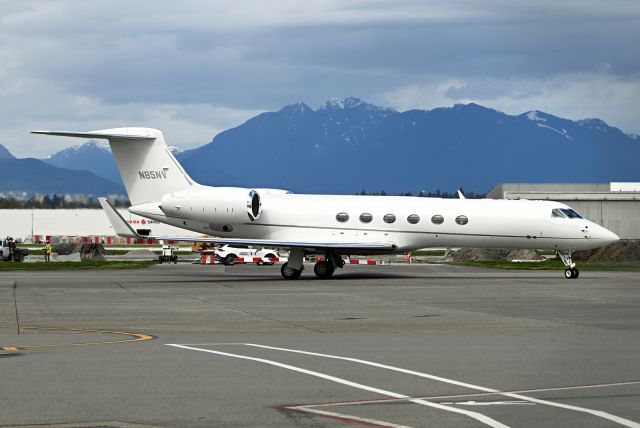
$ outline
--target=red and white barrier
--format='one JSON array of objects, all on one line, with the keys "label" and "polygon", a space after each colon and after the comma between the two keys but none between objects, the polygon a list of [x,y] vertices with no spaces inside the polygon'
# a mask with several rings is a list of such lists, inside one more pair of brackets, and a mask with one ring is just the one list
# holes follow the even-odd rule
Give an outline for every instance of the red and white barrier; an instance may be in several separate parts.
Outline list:
[{"label": "red and white barrier", "polygon": [[[283,258],[271,258],[249,257],[239,257],[234,260],[234,263],[257,263],[261,261],[267,263],[272,263],[285,262],[289,259]],[[206,265],[215,264],[224,264],[223,260],[216,260],[214,254],[201,254],[201,264],[208,264]]]},{"label": "red and white barrier", "polygon": [[349,264],[356,265],[354,264],[369,265],[379,265],[383,264],[383,262],[378,260],[364,259],[352,259],[345,261],[345,264]]},{"label": "red and white barrier", "polygon": [[[235,259],[234,263],[257,263],[261,261],[267,263],[282,263],[287,262],[288,258],[271,258],[249,257],[239,257]],[[381,265],[385,263],[381,260],[363,259],[349,259],[344,261],[346,266],[348,264],[353,265]],[[201,264],[205,265],[220,264],[224,264],[223,260],[216,260],[213,253],[208,252],[206,253],[201,253]],[[305,261],[314,263],[326,261],[326,259],[321,257],[316,258],[307,258]]]}]

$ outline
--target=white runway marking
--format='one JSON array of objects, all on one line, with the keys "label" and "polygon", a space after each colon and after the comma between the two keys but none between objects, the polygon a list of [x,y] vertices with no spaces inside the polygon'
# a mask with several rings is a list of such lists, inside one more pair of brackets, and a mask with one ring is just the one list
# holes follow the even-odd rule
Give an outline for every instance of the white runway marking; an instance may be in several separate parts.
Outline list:
[{"label": "white runway marking", "polygon": [[[480,413],[461,409],[410,397],[402,394],[358,383],[326,374],[286,364],[271,360],[207,349],[199,348],[177,344],[166,344],[169,346],[190,350],[220,355],[253,361],[274,366],[320,378],[355,388],[395,398],[401,398],[414,403],[447,411],[464,415],[473,418],[486,425],[496,428],[508,428],[508,426]],[[392,426],[386,422],[380,421],[375,422],[387,426]]]},{"label": "white runway marking", "polygon": [[[623,381],[621,382],[581,385],[541,388],[506,391],[499,391],[500,394],[507,393],[530,393],[556,391],[563,391],[585,389],[589,389],[609,387],[616,387],[628,385],[640,385],[640,381]],[[454,394],[415,397],[427,400],[478,397],[483,397],[497,395],[497,393],[487,392],[482,392],[478,393]],[[334,406],[361,404],[368,404],[389,403],[395,401],[404,401],[393,399],[383,399],[379,400],[369,400],[342,402],[334,402],[330,403],[314,404],[313,407]]]},{"label": "white runway marking", "polygon": [[[631,428],[640,428],[640,424],[624,418],[602,411],[535,398],[512,392],[507,392],[420,372],[360,359],[293,349],[248,343],[210,343],[208,344],[198,344],[197,346],[239,345],[307,355],[339,360],[347,361],[416,376],[480,391],[492,395],[499,395],[538,404],[589,414]],[[192,347],[185,345],[169,344],[171,346],[252,360],[274,365],[309,374],[316,373],[322,376],[317,377],[331,376],[320,373],[307,371],[303,369],[269,360]],[[414,398],[387,391],[381,393],[395,398],[433,407],[433,403],[421,398]],[[477,416],[489,419],[498,425],[489,426],[506,426],[477,412],[471,412],[476,416],[469,416],[479,420]],[[298,406],[308,410],[312,407],[335,406],[340,403],[333,404]],[[385,391],[380,389],[353,383],[351,384],[367,387],[360,389],[373,388],[369,390]],[[447,408],[446,410],[458,413],[466,413],[455,408]],[[350,402],[343,405],[356,404],[356,402]],[[373,402],[371,401],[365,402],[361,404]],[[344,380],[340,379],[345,382],[351,382]]]},{"label": "white runway marking", "polygon": [[438,381],[491,393],[539,404],[566,409],[589,414],[632,428],[640,428],[640,424],[630,420],[602,411],[577,406],[569,405],[531,397],[515,393],[503,392],[493,389],[454,380],[429,374],[373,362],[365,360],[334,355],[317,353],[287,348],[282,348],[256,344],[251,344],[247,343],[246,346],[262,348],[322,357],[327,358],[349,361],[357,363],[385,369],[413,375]]},{"label": "white runway marking", "polygon": [[449,405],[454,405],[475,406],[481,406],[504,405],[536,405],[530,402],[521,400],[507,401],[480,401],[468,400],[470,401],[453,402],[455,401],[449,402],[440,402],[440,404]]}]

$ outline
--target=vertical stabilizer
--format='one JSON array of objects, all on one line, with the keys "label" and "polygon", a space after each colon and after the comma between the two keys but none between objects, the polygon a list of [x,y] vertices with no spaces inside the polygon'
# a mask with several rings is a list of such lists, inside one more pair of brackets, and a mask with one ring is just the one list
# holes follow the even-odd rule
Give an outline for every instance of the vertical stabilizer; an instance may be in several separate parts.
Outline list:
[{"label": "vertical stabilizer", "polygon": [[177,191],[184,190],[195,184],[175,158],[167,146],[161,131],[149,128],[118,128],[87,132],[37,131],[31,131],[37,134],[65,136],[93,139],[108,139],[129,198],[133,205],[160,201],[163,195]]}]

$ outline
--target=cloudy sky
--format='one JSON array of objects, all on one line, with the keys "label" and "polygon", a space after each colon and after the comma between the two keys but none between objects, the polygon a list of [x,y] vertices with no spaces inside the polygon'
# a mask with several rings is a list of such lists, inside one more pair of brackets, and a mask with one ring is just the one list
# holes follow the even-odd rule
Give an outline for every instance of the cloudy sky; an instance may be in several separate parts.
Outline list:
[{"label": "cloudy sky", "polygon": [[525,1],[503,0],[298,0],[125,1],[113,0],[60,0],[56,1],[0,0],[0,142],[16,155],[42,157],[70,145],[72,141],[27,135],[29,129],[89,130],[130,125],[155,127],[164,130],[170,143],[185,148],[206,144],[219,131],[238,125],[258,113],[302,101],[315,108],[331,97],[356,96],[366,101],[402,110],[445,106],[472,101],[513,114],[536,109],[572,119],[598,117],[628,133],[640,133],[640,0],[547,0]]}]

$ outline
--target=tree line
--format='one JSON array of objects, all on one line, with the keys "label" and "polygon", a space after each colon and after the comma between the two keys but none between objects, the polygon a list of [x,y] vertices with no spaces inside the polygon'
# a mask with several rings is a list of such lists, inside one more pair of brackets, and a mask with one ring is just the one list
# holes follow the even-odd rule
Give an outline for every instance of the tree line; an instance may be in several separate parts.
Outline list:
[{"label": "tree line", "polygon": [[[84,208],[93,209],[97,209],[101,208],[97,197],[85,195],[60,195],[56,194],[46,195],[40,195],[36,194],[25,198],[19,198],[12,196],[0,196],[0,209],[79,209]],[[115,207],[129,207],[130,204],[127,198],[120,196],[109,196],[108,199]]]},{"label": "tree line", "polygon": [[[447,198],[459,198],[457,191],[450,193],[446,191],[443,192],[438,189],[435,192],[431,191],[427,191],[423,190],[415,194],[411,192],[404,192],[392,194],[394,196],[411,196],[424,197]],[[462,187],[458,190],[460,190],[467,199],[481,199],[486,197],[486,193],[480,193],[470,192],[466,193]],[[368,192],[364,189],[355,195],[380,196],[389,196],[384,190],[379,192]]]}]

